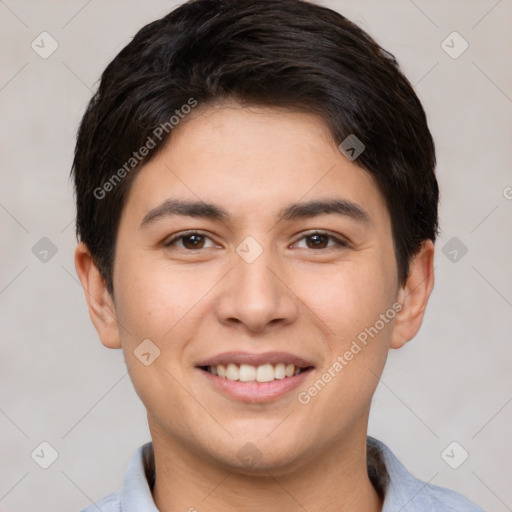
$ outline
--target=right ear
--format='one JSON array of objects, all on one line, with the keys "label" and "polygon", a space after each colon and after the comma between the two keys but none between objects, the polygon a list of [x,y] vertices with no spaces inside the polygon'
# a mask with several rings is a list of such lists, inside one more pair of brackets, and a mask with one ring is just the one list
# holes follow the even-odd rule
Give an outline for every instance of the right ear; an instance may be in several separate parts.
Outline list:
[{"label": "right ear", "polygon": [[84,290],[90,317],[98,333],[101,342],[108,348],[121,348],[121,341],[114,301],[107,288],[105,282],[98,269],[87,247],[83,242],[79,242],[76,248],[74,258],[76,271]]}]

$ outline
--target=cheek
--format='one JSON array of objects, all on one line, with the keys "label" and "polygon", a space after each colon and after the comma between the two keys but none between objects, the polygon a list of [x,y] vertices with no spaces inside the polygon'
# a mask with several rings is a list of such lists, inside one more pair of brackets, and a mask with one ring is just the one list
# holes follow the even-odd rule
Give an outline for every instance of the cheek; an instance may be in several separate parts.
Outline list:
[{"label": "cheek", "polygon": [[[300,403],[309,405],[315,412],[314,416],[320,418],[330,417],[328,430],[334,435],[341,430],[350,417],[354,418],[363,413],[369,405],[387,357],[390,336],[395,312],[392,308],[395,298],[395,274],[389,270],[389,263],[373,258],[368,258],[363,265],[360,259],[357,265],[347,264],[329,272],[329,277],[316,275],[316,279],[308,278],[308,306],[320,319],[328,354],[315,382],[300,395]],[[386,322],[380,319],[387,313]]]},{"label": "cheek", "polygon": [[[298,277],[298,285],[302,291],[301,297],[321,321],[322,329],[328,333],[330,339],[336,339],[340,349],[346,342],[356,338],[360,332],[374,324],[393,304],[395,297],[395,288],[393,284],[394,275],[386,276],[389,269],[379,262],[363,265],[359,263],[353,265],[349,264],[329,269],[321,273],[312,274],[305,273]],[[382,333],[388,335],[391,324],[387,323]]]},{"label": "cheek", "polygon": [[188,319],[193,312],[194,306],[207,292],[211,285],[203,279],[199,279],[198,275],[183,268],[170,268],[165,263],[159,263],[133,260],[123,262],[116,277],[119,284],[119,293],[120,299],[117,305],[118,319],[125,323],[130,333],[128,338],[153,337],[163,343],[170,337],[174,337],[184,319]]},{"label": "cheek", "polygon": [[[188,341],[194,338],[194,329],[200,322],[194,305],[205,294],[205,290],[197,289],[185,273],[173,271],[154,264],[126,260],[121,260],[116,277],[118,285],[116,307],[119,322],[126,328],[122,336],[124,357],[135,391],[153,417],[159,418],[160,413],[165,414],[160,420],[170,428],[184,428],[184,416],[176,415],[168,416],[161,411],[171,410],[188,401],[190,397],[179,383],[184,381],[182,362]],[[189,415],[199,413],[190,411]]]}]

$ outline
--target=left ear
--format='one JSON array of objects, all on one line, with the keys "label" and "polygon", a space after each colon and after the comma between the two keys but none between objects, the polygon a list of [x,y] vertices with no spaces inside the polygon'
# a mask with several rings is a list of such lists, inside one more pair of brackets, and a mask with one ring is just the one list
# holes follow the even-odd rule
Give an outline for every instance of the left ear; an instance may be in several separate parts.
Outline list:
[{"label": "left ear", "polygon": [[416,335],[422,323],[428,301],[434,285],[434,244],[430,239],[423,242],[420,251],[411,259],[409,274],[406,283],[400,289],[397,301],[402,305],[402,308],[395,318],[390,347],[396,349],[401,347]]}]

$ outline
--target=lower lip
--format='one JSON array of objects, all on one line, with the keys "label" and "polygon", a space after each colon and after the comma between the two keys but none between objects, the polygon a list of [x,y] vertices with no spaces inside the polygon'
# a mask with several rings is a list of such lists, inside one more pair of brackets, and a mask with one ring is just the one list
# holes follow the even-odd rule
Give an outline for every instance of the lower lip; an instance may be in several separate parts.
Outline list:
[{"label": "lower lip", "polygon": [[312,368],[294,376],[263,383],[255,382],[249,382],[233,381],[226,378],[216,376],[204,370],[198,369],[217,390],[231,397],[241,401],[256,403],[259,402],[269,402],[285,395],[298,387],[311,372]]}]

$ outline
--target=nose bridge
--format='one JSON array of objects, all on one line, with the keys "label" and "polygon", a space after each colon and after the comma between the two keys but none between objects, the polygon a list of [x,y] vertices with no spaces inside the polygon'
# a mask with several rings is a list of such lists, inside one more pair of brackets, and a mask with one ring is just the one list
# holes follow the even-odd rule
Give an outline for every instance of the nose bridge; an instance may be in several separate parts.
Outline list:
[{"label": "nose bridge", "polygon": [[296,316],[296,305],[291,292],[283,282],[283,278],[279,277],[281,265],[276,254],[270,246],[258,241],[252,237],[247,237],[236,247],[236,254],[233,254],[233,270],[230,275],[227,285],[223,290],[222,297],[218,304],[218,314],[221,321],[239,321],[252,331],[262,329],[271,322],[279,320],[285,323],[291,322]]},{"label": "nose bridge", "polygon": [[250,247],[246,253],[243,253],[241,247],[237,248],[237,257],[234,262],[237,281],[237,288],[247,296],[264,294],[267,301],[276,295],[276,279],[274,275],[271,271],[272,266],[276,266],[276,262],[271,249],[268,247],[262,248],[260,252],[254,247]]}]

